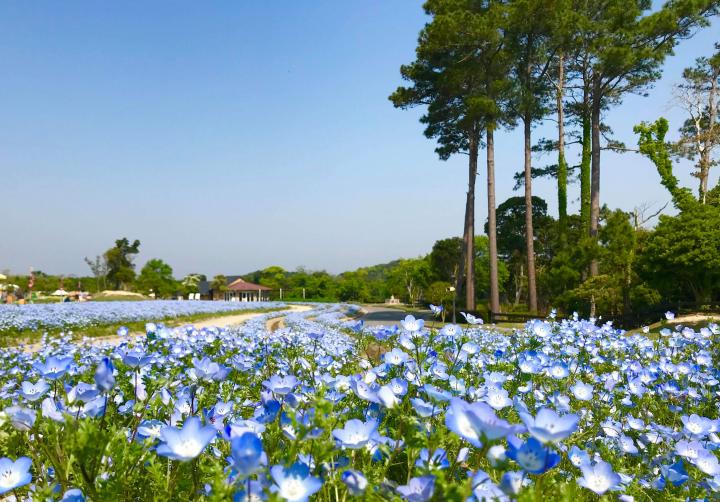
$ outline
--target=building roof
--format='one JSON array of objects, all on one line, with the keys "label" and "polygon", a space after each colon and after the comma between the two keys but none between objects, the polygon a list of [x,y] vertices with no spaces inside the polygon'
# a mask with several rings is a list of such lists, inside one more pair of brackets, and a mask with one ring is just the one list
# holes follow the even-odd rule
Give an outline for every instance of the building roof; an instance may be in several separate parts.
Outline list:
[{"label": "building roof", "polygon": [[[226,276],[227,284],[231,291],[247,291],[270,290],[272,289],[265,286],[255,284],[242,280],[242,277],[238,275],[229,275],[231,276]],[[209,295],[211,288],[211,281],[201,281],[198,286],[199,293],[202,295]],[[238,283],[234,288],[232,285]]]},{"label": "building roof", "polygon": [[264,286],[255,284],[245,281],[241,278],[239,278],[234,281],[228,285],[229,290],[234,291],[246,291],[271,290],[271,288]]}]

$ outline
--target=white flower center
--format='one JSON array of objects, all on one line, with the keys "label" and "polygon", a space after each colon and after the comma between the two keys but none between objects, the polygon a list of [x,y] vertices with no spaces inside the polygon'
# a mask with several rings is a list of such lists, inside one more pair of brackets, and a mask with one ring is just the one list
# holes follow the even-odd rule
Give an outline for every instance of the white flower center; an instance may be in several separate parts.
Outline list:
[{"label": "white flower center", "polygon": [[282,491],[281,495],[285,498],[291,500],[295,500],[301,498],[305,493],[305,489],[303,483],[299,479],[295,478],[285,479],[285,481],[283,484]]},{"label": "white flower center", "polygon": [[178,455],[185,457],[195,457],[200,453],[202,449],[202,445],[194,439],[190,438],[182,440],[176,447],[175,450]]},{"label": "white flower center", "polygon": [[18,472],[14,470],[7,470],[0,473],[0,486],[7,487],[12,487],[16,485],[20,478],[20,476]]},{"label": "white flower center", "polygon": [[605,492],[609,487],[608,481],[605,477],[595,474],[588,477],[588,485],[594,489],[595,492],[600,491]]}]

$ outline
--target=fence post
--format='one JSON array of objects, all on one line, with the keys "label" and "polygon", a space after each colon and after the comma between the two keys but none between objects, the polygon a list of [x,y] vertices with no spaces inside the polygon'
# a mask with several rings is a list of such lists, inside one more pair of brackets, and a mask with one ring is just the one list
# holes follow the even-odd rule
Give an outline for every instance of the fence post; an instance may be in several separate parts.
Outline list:
[{"label": "fence post", "polygon": [[279,298],[282,302],[283,296],[283,291],[281,287],[279,290],[279,294],[280,296]]}]

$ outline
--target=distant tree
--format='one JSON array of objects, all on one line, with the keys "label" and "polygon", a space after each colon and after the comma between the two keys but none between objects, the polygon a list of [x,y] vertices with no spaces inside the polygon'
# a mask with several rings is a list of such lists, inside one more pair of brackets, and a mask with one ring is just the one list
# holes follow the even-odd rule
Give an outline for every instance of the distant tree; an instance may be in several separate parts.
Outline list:
[{"label": "distant tree", "polygon": [[[488,8],[485,3],[449,0],[429,0],[424,5],[425,12],[433,17],[432,21],[426,24],[419,37],[415,62],[401,67],[401,76],[412,85],[399,88],[389,97],[396,107],[407,108],[426,105],[426,112],[420,120],[426,127],[424,132],[427,137],[436,139],[438,144],[436,151],[443,161],[458,153],[468,155],[468,177],[463,236],[463,261],[456,280],[459,287],[461,275],[465,275],[466,309],[475,309],[474,270],[475,189],[478,167],[478,154],[481,146],[483,126],[488,117],[487,101],[484,97],[487,83],[483,77],[485,70],[483,59],[475,56],[491,47],[497,47],[496,33],[498,28],[491,25],[492,18],[487,16]],[[487,2],[491,5],[500,2]]]},{"label": "distant tree", "polygon": [[441,305],[445,308],[443,314],[448,311],[452,303],[454,292],[450,291],[451,283],[443,281],[435,281],[428,286],[424,294],[424,300],[435,305]]},{"label": "distant tree", "polygon": [[172,267],[160,259],[151,259],[142,268],[137,278],[136,283],[139,290],[145,293],[154,293],[157,298],[166,298],[171,296],[177,291],[178,283],[173,277],[173,272]]},{"label": "distant tree", "polygon": [[111,283],[115,289],[124,288],[131,284],[135,277],[134,265],[132,259],[139,251],[140,241],[136,240],[131,244],[127,238],[117,239],[114,247],[107,250],[103,255],[107,263],[107,278]]},{"label": "distant tree", "polygon": [[352,301],[361,302],[368,301],[369,293],[366,281],[366,272],[362,271],[354,271],[352,272],[346,272],[340,275],[338,282],[338,296],[341,301]]},{"label": "distant tree", "polygon": [[690,292],[698,303],[711,300],[720,280],[720,207],[698,204],[674,216],[661,215],[653,233],[647,238],[642,257],[642,269],[649,282],[656,284],[659,289],[674,290],[679,284]]},{"label": "distant tree", "polygon": [[213,296],[216,293],[225,293],[228,289],[227,279],[225,275],[216,275],[211,282],[210,288],[213,292]]},{"label": "distant tree", "polygon": [[101,282],[103,290],[106,286],[106,277],[109,269],[107,260],[105,256],[97,255],[94,260],[90,260],[87,256],[84,260],[88,265],[92,272],[96,280],[96,286],[98,291],[102,290],[101,289]]},{"label": "distant tree", "polygon": [[[491,259],[490,252],[490,245],[488,236],[480,235],[475,238],[475,272],[476,292],[479,298],[488,298],[490,308],[493,309],[492,300],[492,281],[490,263]],[[498,261],[497,272],[498,294],[503,293],[509,277],[509,271],[504,261]],[[492,312],[498,312],[496,309]]]},{"label": "distant tree", "polygon": [[653,123],[644,122],[634,127],[634,132],[639,135],[638,144],[640,153],[650,159],[655,166],[660,176],[662,185],[666,188],[672,197],[674,206],[682,211],[689,210],[698,204],[690,189],[680,186],[679,181],[673,172],[673,164],[672,157],[673,145],[665,140],[669,127],[668,121],[664,118],[660,118]]},{"label": "distant tree", "polygon": [[686,68],[683,73],[683,82],[676,87],[676,100],[689,116],[680,129],[681,136],[679,141],[675,144],[678,154],[692,160],[697,159],[696,170],[693,174],[699,181],[699,198],[701,203],[705,204],[709,190],[708,184],[710,169],[719,163],[714,156],[714,152],[720,145],[720,116],[718,112],[718,100],[720,96],[720,43],[715,43],[716,53],[710,58],[698,58],[694,67]]},{"label": "distant tree", "polygon": [[[579,17],[577,21],[583,29],[579,42],[586,50],[591,74],[591,135],[592,139],[590,235],[594,238],[598,236],[600,208],[601,111],[611,105],[619,104],[625,95],[633,93],[642,93],[661,76],[661,65],[681,39],[691,36],[696,28],[707,24],[707,18],[719,12],[717,0],[674,0],[666,2],[661,8],[653,10],[652,2],[645,0],[611,0],[603,2],[586,2],[584,8],[578,9]],[[593,261],[590,268],[590,275],[598,275],[597,261]]]},{"label": "distant tree", "polygon": [[[522,297],[528,294],[527,264],[526,227],[528,219],[525,214],[527,205],[524,197],[511,197],[498,206],[497,215],[498,253],[511,271],[512,284],[509,288],[514,295],[514,304],[518,304]],[[533,196],[531,205],[533,213],[533,243],[540,243],[537,238],[544,232],[547,225],[552,220],[547,214],[547,203],[541,197]],[[540,247],[536,250],[534,245],[532,249],[540,254],[545,251]]]},{"label": "distant tree", "polygon": [[456,279],[461,265],[463,250],[463,238],[455,237],[435,241],[429,256],[429,262],[434,277],[439,281],[452,282]]},{"label": "distant tree", "polygon": [[196,273],[192,273],[185,276],[181,282],[181,284],[186,294],[187,293],[197,293],[199,290],[199,286],[200,282],[207,280],[206,276],[202,274]]},{"label": "distant tree", "polygon": [[426,258],[417,258],[415,259],[403,259],[392,269],[388,276],[388,281],[392,289],[397,292],[401,292],[403,297],[406,298],[409,304],[416,304],[423,295],[424,289],[431,283],[432,274],[429,262]]}]

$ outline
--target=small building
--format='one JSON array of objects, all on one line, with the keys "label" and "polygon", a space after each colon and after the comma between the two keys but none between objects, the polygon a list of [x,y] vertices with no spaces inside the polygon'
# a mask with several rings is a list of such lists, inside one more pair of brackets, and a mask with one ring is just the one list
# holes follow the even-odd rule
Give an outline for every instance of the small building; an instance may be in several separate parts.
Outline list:
[{"label": "small building", "polygon": [[226,276],[227,283],[227,287],[226,291],[217,291],[211,288],[211,281],[201,281],[198,286],[199,290],[200,298],[204,300],[217,300],[247,302],[269,301],[271,288],[246,281],[240,276]]}]

